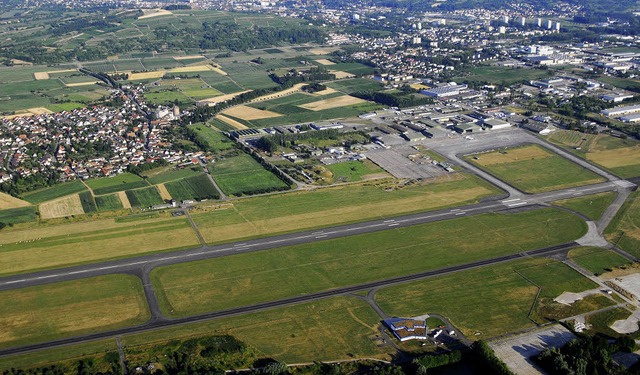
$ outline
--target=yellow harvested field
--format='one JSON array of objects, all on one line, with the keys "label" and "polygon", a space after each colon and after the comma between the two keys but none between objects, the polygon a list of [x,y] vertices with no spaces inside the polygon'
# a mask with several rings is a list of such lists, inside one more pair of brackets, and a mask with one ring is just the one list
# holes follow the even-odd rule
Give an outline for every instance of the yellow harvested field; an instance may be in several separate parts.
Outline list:
[{"label": "yellow harvested field", "polygon": [[269,100],[282,97],[287,96],[300,91],[302,87],[306,85],[305,83],[299,83],[290,88],[286,90],[281,91],[277,93],[267,95],[259,97],[248,102],[251,103],[263,101]]},{"label": "yellow harvested field", "polygon": [[323,96],[335,93],[338,91],[332,88],[328,87],[325,90],[319,91],[312,93],[307,93],[308,95],[315,96]]},{"label": "yellow harvested field", "polygon": [[46,108],[42,107],[35,107],[33,108],[29,108],[28,111],[30,113],[36,115],[53,113],[52,111]]},{"label": "yellow harvested field", "polygon": [[191,59],[200,58],[204,58],[204,56],[202,55],[189,55],[185,56],[173,56],[173,59],[178,60],[176,61]]},{"label": "yellow harvested field", "polygon": [[40,204],[39,209],[41,218],[46,219],[58,218],[85,214],[78,194],[74,194],[69,196],[64,197]]},{"label": "yellow harvested field", "polygon": [[421,90],[430,88],[430,87],[423,84],[419,84],[419,83],[417,84],[411,84],[410,87],[417,90]]},{"label": "yellow harvested field", "polygon": [[232,99],[241,94],[251,91],[252,90],[245,90],[247,91],[243,91],[235,93],[216,96],[211,98],[204,99],[199,101],[199,103],[209,103],[209,105],[214,105],[218,103],[224,102],[228,100]]},{"label": "yellow harvested field", "polygon": [[149,10],[145,10],[142,12],[146,13],[142,16],[138,17],[138,19],[144,19],[168,15],[173,15],[173,13],[167,10],[163,9],[151,9]]},{"label": "yellow harvested field", "polygon": [[33,63],[31,62],[26,61],[18,59],[11,59],[11,62],[15,65],[33,66]]},{"label": "yellow harvested field", "polygon": [[212,66],[211,70],[215,72],[224,76],[225,76],[229,75],[223,70],[222,70],[220,66]]},{"label": "yellow harvested field", "polygon": [[220,114],[214,117],[240,130],[244,129],[248,129],[248,127],[241,123],[237,121]]},{"label": "yellow harvested field", "polygon": [[[4,291],[0,292],[0,299],[12,302],[0,307],[0,324],[3,328],[0,332],[0,346],[4,347],[21,343],[50,340],[70,335],[90,332],[143,323],[149,319],[150,315],[145,301],[141,282],[137,277],[129,275],[111,275]],[[104,311],[118,311],[110,314]]]},{"label": "yellow harvested field", "polygon": [[146,79],[161,78],[167,73],[163,70],[160,71],[145,72],[139,73],[134,73],[128,72],[129,76],[129,80],[141,80]]},{"label": "yellow harvested field", "polygon": [[50,78],[49,73],[45,72],[35,72],[34,75],[34,79],[37,80],[47,80]]},{"label": "yellow harvested field", "polygon": [[213,66],[206,64],[208,65],[196,65],[188,66],[173,68],[167,71],[170,73],[178,73],[197,72],[210,71],[215,70]]},{"label": "yellow harvested field", "polygon": [[117,193],[117,194],[122,204],[123,208],[127,209],[131,209],[131,205],[125,192],[126,191],[121,191]]},{"label": "yellow harvested field", "polygon": [[326,55],[331,53],[339,49],[339,47],[328,47],[324,48],[314,48],[308,51],[312,54],[317,55]]},{"label": "yellow harvested field", "polygon": [[350,105],[365,103],[366,101],[362,99],[346,95],[342,96],[318,101],[301,105],[299,107],[314,111],[326,110],[327,109],[342,107]]},{"label": "yellow harvested field", "polygon": [[590,152],[586,154],[587,159],[608,168],[621,167],[640,164],[640,146],[633,146],[635,147],[630,147]]},{"label": "yellow harvested field", "polygon": [[0,193],[0,209],[7,209],[14,208],[23,207],[31,205],[30,203],[14,197],[8,194],[2,193]]},{"label": "yellow harvested field", "polygon": [[88,82],[70,83],[65,83],[65,86],[70,87],[75,87],[93,85],[99,83],[98,81],[91,81],[93,82]]},{"label": "yellow harvested field", "polygon": [[314,60],[318,63],[322,65],[335,65],[335,63],[329,60],[325,59],[321,59],[317,60]]},{"label": "yellow harvested field", "polygon": [[244,105],[239,105],[226,110],[221,113],[245,120],[252,120],[268,118],[279,117],[283,115],[281,114],[267,110],[263,110],[246,106]]},{"label": "yellow harvested field", "polygon": [[56,70],[46,72],[49,74],[68,73],[75,72],[78,70],[74,69],[63,69],[61,70]]},{"label": "yellow harvested field", "polygon": [[163,200],[171,200],[172,198],[170,194],[166,188],[164,184],[159,184],[157,185],[156,185],[158,192],[159,190],[160,195]]},{"label": "yellow harvested field", "polygon": [[480,186],[452,191],[427,192],[421,194],[400,199],[396,199],[385,202],[369,202],[332,209],[278,217],[234,224],[220,225],[199,225],[199,230],[207,242],[219,242],[273,233],[275,228],[280,232],[297,231],[322,226],[335,225],[337,217],[344,222],[363,220],[367,218],[380,217],[376,213],[383,212],[387,215],[391,215],[432,209],[462,202],[491,193],[490,189]]},{"label": "yellow harvested field", "polygon": [[356,76],[354,74],[342,71],[334,70],[329,70],[329,73],[334,74],[336,77],[336,79],[339,79],[352,78]]},{"label": "yellow harvested field", "polygon": [[510,149],[504,153],[498,152],[493,152],[476,155],[478,159],[473,161],[476,163],[483,166],[511,163],[517,161],[528,160],[532,160],[550,157],[554,155],[539,147],[535,146],[527,146],[525,147],[521,147]]}]

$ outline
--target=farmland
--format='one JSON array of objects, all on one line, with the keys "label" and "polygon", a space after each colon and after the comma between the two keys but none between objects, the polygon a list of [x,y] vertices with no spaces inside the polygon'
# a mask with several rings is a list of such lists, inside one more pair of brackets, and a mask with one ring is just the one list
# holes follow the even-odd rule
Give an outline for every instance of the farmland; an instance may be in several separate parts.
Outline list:
[{"label": "farmland", "polygon": [[84,184],[78,180],[74,180],[74,181],[58,184],[54,186],[22,194],[23,199],[33,204],[37,204],[72,194],[81,192],[87,190]]},{"label": "farmland", "polygon": [[553,202],[553,204],[559,206],[571,209],[584,215],[593,221],[598,220],[602,214],[613,201],[616,195],[614,192],[607,192],[598,194],[575,198],[566,199]]},{"label": "farmland", "polygon": [[0,210],[0,223],[9,224],[14,224],[28,222],[37,220],[36,208],[33,206],[25,206],[27,207],[22,207]]},{"label": "farmland", "polygon": [[194,176],[198,175],[202,173],[201,167],[197,165],[193,165],[193,166],[182,168],[172,166],[166,167],[162,167],[155,169],[149,170],[144,173],[150,183],[155,185],[171,181]]},{"label": "farmland", "polygon": [[523,274],[541,286],[542,295],[555,297],[565,291],[579,292],[597,286],[565,265],[546,259],[527,259],[495,266],[476,269],[382,289],[376,293],[376,300],[386,313],[395,316],[415,316],[427,313],[437,313],[445,316],[468,337],[474,339],[486,339],[499,335],[536,326],[528,318],[528,313],[535,301],[537,287],[522,276]]},{"label": "farmland", "polygon": [[130,189],[133,189],[141,187],[148,186],[148,183],[138,176],[130,173],[123,173],[116,176],[87,180],[87,184],[93,191],[94,195],[102,195],[109,194]]},{"label": "farmland", "polygon": [[0,210],[4,209],[17,208],[27,206],[31,205],[29,203],[29,202],[16,198],[8,194],[4,193],[0,193]]},{"label": "farmland", "polygon": [[146,208],[155,205],[164,203],[164,201],[160,195],[160,194],[155,186],[150,186],[150,187],[132,190],[126,190],[125,193],[132,207],[137,207]]},{"label": "farmland", "polygon": [[[126,275],[111,275],[82,280],[72,281],[0,292],[0,298],[11,303],[0,306],[0,321],[3,327],[0,337],[0,346],[5,347],[44,341],[143,323],[150,317],[143,295],[142,284],[137,277]],[[105,311],[118,310],[118,314],[105,314]]]},{"label": "farmland", "polygon": [[611,242],[615,244],[622,249],[637,257],[640,257],[640,192],[634,192],[629,197],[623,206],[605,232],[606,238]]},{"label": "farmland", "polygon": [[603,178],[586,169],[536,145],[530,145],[514,148],[510,148],[499,151],[470,155],[464,158],[486,170],[495,176],[511,184],[515,187],[527,193],[536,193],[602,182]]},{"label": "farmland", "polygon": [[108,195],[98,196],[95,197],[96,206],[98,211],[108,211],[113,210],[122,209],[123,207],[122,203],[119,198],[117,194]]},{"label": "farmland", "polygon": [[223,151],[233,148],[233,142],[228,138],[221,133],[204,124],[195,124],[190,127],[207,143],[209,151]]},{"label": "farmland", "polygon": [[209,167],[212,175],[224,193],[238,196],[246,194],[251,194],[276,190],[286,190],[289,186],[273,174],[265,169],[249,155],[243,154],[230,157],[218,161]]},{"label": "farmland", "polygon": [[[553,209],[543,209],[511,215],[488,214],[366,234],[258,252],[158,268],[152,271],[152,278],[164,311],[170,315],[181,316],[268,301],[308,293],[465,263],[571,241],[585,232],[585,225],[576,216]],[[401,267],[387,267],[390,258],[412,260]]]},{"label": "farmland", "polygon": [[217,199],[220,197],[215,187],[211,183],[207,175],[203,173],[197,175],[166,183],[165,186],[172,198],[177,201],[190,200]]}]

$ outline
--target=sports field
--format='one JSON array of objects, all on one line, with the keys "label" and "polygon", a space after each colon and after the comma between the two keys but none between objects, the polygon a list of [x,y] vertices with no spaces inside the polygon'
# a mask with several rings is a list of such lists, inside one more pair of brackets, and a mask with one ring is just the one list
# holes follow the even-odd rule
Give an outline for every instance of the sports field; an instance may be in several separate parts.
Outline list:
[{"label": "sports field", "polygon": [[612,243],[624,250],[637,257],[640,257],[640,192],[637,191],[631,194],[621,209],[605,231],[606,238]]},{"label": "sports field", "polygon": [[[543,209],[509,215],[489,214],[444,221],[301,245],[158,268],[152,271],[152,277],[163,311],[171,316],[182,316],[263,302],[324,290],[403,275],[510,254],[567,242],[578,238],[586,231],[584,223],[574,215],[554,209]],[[388,267],[391,259],[401,263],[403,267]]]},{"label": "sports field", "polygon": [[547,259],[538,258],[514,261],[505,264],[465,271],[416,282],[381,289],[376,294],[376,301],[387,314],[394,316],[416,316],[428,313],[436,313],[444,315],[471,340],[484,339],[536,326],[527,316],[534,303],[538,288],[524,277],[527,277],[541,287],[541,295],[554,297],[565,291],[577,292],[596,287],[593,283],[563,264]]},{"label": "sports field", "polygon": [[476,154],[465,156],[467,160],[488,171],[488,172],[527,193],[537,193],[603,182],[603,178],[586,169],[571,162],[556,154],[546,150],[537,145],[528,145],[523,147],[510,148],[498,151]]},{"label": "sports field", "polygon": [[577,155],[599,165],[617,175],[623,178],[627,178],[640,176],[640,142],[636,140],[628,138],[623,139],[604,134],[593,135],[567,130],[559,130],[550,134],[548,138],[550,141],[566,148]]},{"label": "sports field", "polygon": [[192,216],[205,240],[210,243],[306,229],[322,227],[425,211],[475,202],[484,197],[500,194],[495,188],[477,177],[459,174],[454,180],[433,181],[427,184],[398,187],[392,183],[374,182],[306,191],[300,191],[279,195],[249,198],[233,201],[231,208],[205,212],[193,211]]},{"label": "sports field", "polygon": [[606,192],[603,193],[568,199],[561,200],[553,202],[552,204],[571,209],[584,215],[593,221],[598,220],[602,214],[614,200],[617,194],[613,192]]},{"label": "sports field", "polygon": [[244,195],[267,192],[277,190],[284,190],[288,189],[288,185],[273,174],[265,169],[249,155],[243,153],[239,155],[219,160],[209,166],[212,175],[222,191],[226,194],[239,196]]},{"label": "sports field", "polygon": [[[6,291],[0,291],[0,300],[12,302],[0,305],[0,324],[3,328],[0,332],[0,347],[7,347],[45,341],[144,323],[150,316],[144,297],[141,281],[137,277],[126,275],[113,275]],[[118,313],[105,313],[110,311]]]},{"label": "sports field", "polygon": [[569,257],[581,266],[597,275],[610,271],[615,268],[624,266],[630,264],[630,261],[613,251],[608,249],[589,247],[584,247],[580,248],[574,249],[569,252]]}]

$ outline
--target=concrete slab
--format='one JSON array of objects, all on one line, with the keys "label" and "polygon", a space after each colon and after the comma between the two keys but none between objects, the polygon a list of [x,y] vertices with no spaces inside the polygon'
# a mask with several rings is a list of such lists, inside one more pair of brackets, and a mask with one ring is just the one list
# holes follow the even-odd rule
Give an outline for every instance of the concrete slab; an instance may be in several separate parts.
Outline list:
[{"label": "concrete slab", "polygon": [[634,295],[636,299],[640,298],[640,273],[635,273],[633,274],[617,278],[610,280],[610,281],[618,285],[625,290]]},{"label": "concrete slab", "polygon": [[562,304],[569,305],[590,295],[599,294],[602,292],[598,289],[592,289],[594,290],[589,290],[577,293],[569,292],[564,292],[559,296],[554,299],[554,301]]},{"label": "concrete slab", "polygon": [[489,344],[494,350],[496,355],[515,373],[521,375],[532,375],[545,374],[530,359],[548,347],[560,347],[575,338],[574,334],[562,326],[558,324],[543,329],[489,342]]},{"label": "concrete slab", "polygon": [[627,318],[627,319],[615,321],[611,326],[612,329],[621,334],[627,334],[635,332],[638,330],[639,326],[638,324],[640,320],[636,316],[632,315]]}]

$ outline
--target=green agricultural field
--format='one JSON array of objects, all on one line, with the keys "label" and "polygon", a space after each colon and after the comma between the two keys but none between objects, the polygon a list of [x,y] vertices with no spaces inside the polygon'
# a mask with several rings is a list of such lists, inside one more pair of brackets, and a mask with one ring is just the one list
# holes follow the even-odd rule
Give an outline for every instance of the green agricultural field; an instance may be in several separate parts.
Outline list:
[{"label": "green agricultural field", "polygon": [[[586,232],[585,224],[574,215],[555,209],[542,209],[514,214],[487,214],[331,240],[158,268],[151,273],[163,311],[170,316],[183,316],[280,299],[288,297],[451,266],[572,241]],[[401,267],[388,267],[389,259],[412,259]]]},{"label": "green agricultural field", "polygon": [[245,63],[221,62],[220,64],[223,71],[227,73],[231,79],[244,89],[257,89],[274,87],[278,85],[272,81],[265,69],[254,64]]},{"label": "green agricultural field", "polygon": [[145,68],[145,70],[152,70],[169,69],[185,65],[172,58],[164,58],[160,57],[158,58],[145,58],[141,60],[141,62]]},{"label": "green agricultural field", "polygon": [[392,217],[403,214],[421,212],[464,204],[474,203],[484,197],[501,194],[496,188],[475,176],[458,174],[455,178],[399,188],[392,182],[381,182],[317,189],[310,191],[300,191],[269,196],[248,198],[233,201],[233,210],[217,210],[203,213],[193,212],[192,216],[205,240],[210,243],[227,241],[287,232],[338,225],[353,222]]},{"label": "green agricultural field", "polygon": [[141,334],[123,336],[122,341],[126,348],[134,348],[138,345],[146,345],[150,342],[163,342],[178,338],[190,338],[201,335],[205,332],[209,334],[230,334],[246,343],[264,355],[288,363],[306,362],[311,358],[318,361],[326,361],[350,357],[360,358],[378,356],[385,353],[385,348],[378,348],[372,340],[377,334],[377,328],[380,318],[364,301],[351,297],[337,297],[308,303],[216,320],[151,331]]},{"label": "green agricultural field", "polygon": [[593,221],[598,220],[602,214],[614,200],[617,193],[611,192],[602,193],[575,198],[566,199],[553,202],[554,205],[571,209],[584,215]]},{"label": "green agricultural field", "polygon": [[177,201],[190,200],[217,199],[219,198],[219,193],[212,184],[206,174],[202,173],[198,175],[166,183],[165,186],[171,197]]},{"label": "green agricultural field", "polygon": [[514,68],[495,66],[483,66],[472,69],[469,75],[458,77],[453,80],[457,82],[485,82],[489,84],[496,84],[511,85],[515,83],[526,81],[536,80],[550,77],[553,73],[549,70],[522,68]]},{"label": "green agricultural field", "polygon": [[640,81],[636,79],[622,78],[614,77],[602,76],[597,78],[598,80],[609,84],[615,87],[631,91],[640,92]]},{"label": "green agricultural field", "polygon": [[155,169],[150,170],[144,173],[145,176],[147,176],[147,181],[154,185],[163,183],[188,177],[196,176],[202,173],[202,168],[198,165],[188,166],[190,167],[179,168],[174,166],[166,167],[162,167]]},{"label": "green agricultural field", "polygon": [[225,194],[232,195],[246,195],[277,190],[286,190],[289,186],[273,174],[265,169],[249,155],[244,154],[219,160],[209,166],[210,171],[220,188]]},{"label": "green agricultural field", "polygon": [[327,166],[327,167],[333,174],[333,178],[334,182],[348,182],[361,181],[364,176],[376,173],[384,173],[384,170],[369,161],[351,161],[347,162],[338,163]]},{"label": "green agricultural field", "polygon": [[208,150],[216,152],[225,151],[230,149],[234,147],[234,143],[226,136],[219,132],[204,124],[200,123],[201,124],[195,124],[189,127],[192,129],[206,142],[208,146]]},{"label": "green agricultural field", "polygon": [[46,188],[22,194],[21,197],[30,203],[37,204],[58,198],[87,190],[86,186],[80,180],[75,180],[73,181],[59,184]]},{"label": "green agricultural field", "polygon": [[86,183],[93,191],[95,195],[101,195],[110,194],[115,192],[147,186],[149,185],[147,182],[138,176],[130,173],[123,173],[116,176],[87,180]]},{"label": "green agricultural field", "polygon": [[123,208],[122,203],[120,199],[115,193],[111,195],[107,195],[99,196],[95,197],[95,200],[98,211],[108,211],[121,209]]},{"label": "green agricultural field", "polygon": [[183,105],[190,104],[195,101],[179,91],[171,91],[155,90],[157,91],[149,92],[144,94],[145,98],[152,104],[157,105],[171,105],[176,103],[176,100],[179,105]]},{"label": "green agricultural field", "polygon": [[627,178],[640,176],[640,141],[629,138],[624,139],[604,134],[593,135],[567,130],[559,130],[552,133],[548,136],[548,140],[564,148],[580,157],[598,165],[623,178]]},{"label": "green agricultural field", "polygon": [[92,194],[88,191],[84,191],[79,194],[79,196],[82,206],[83,210],[85,213],[89,213],[97,211],[97,206]]},{"label": "green agricultural field", "polygon": [[603,178],[590,171],[571,162],[564,158],[537,145],[529,145],[520,147],[504,149],[504,150],[466,156],[465,159],[482,168],[497,177],[509,183],[522,191],[529,193],[536,193],[603,182]]},{"label": "green agricultural field", "polygon": [[[0,319],[3,323],[3,328],[0,334],[0,347],[8,347],[40,342],[78,335],[109,330],[143,323],[150,318],[144,295],[141,281],[136,277],[128,275],[111,275],[73,281],[57,283],[0,292],[0,298],[11,303],[0,306]],[[105,314],[105,311],[118,311],[118,314]]]},{"label": "green agricultural field", "polygon": [[0,223],[9,224],[15,224],[33,221],[37,220],[38,218],[36,211],[36,207],[32,206],[23,207],[0,210]]},{"label": "green agricultural field", "polygon": [[[31,226],[27,228],[4,228],[0,237],[0,243],[3,255],[0,259],[0,275],[7,275],[45,269],[75,265],[142,254],[196,246],[198,241],[188,221],[184,218],[159,217],[155,212],[151,218],[142,217],[134,222],[117,221],[113,218],[60,224],[51,223],[46,226]],[[109,249],[109,251],[96,251],[96,249]]]},{"label": "green agricultural field", "polygon": [[625,266],[632,262],[611,250],[600,248],[583,247],[583,248],[574,249],[569,252],[569,257],[582,267],[597,275],[610,271],[615,268]]},{"label": "green agricultural field", "polygon": [[140,207],[144,208],[149,207],[155,205],[165,203],[155,186],[150,187],[132,190],[126,190],[125,192],[130,203],[132,207]]},{"label": "green agricultural field", "polygon": [[359,63],[337,63],[326,67],[332,70],[342,71],[353,74],[358,75],[362,75],[373,74],[375,69],[373,67]]},{"label": "green agricultural field", "polygon": [[615,244],[622,249],[637,257],[640,257],[640,192],[634,192],[629,197],[609,226],[605,231],[606,237],[610,242]]},{"label": "green agricultural field", "polygon": [[327,83],[327,86],[342,92],[349,94],[359,91],[375,91],[383,89],[383,85],[376,81],[370,79],[362,78],[355,78],[353,79],[348,79],[340,80],[333,82]]},{"label": "green agricultural field", "polygon": [[0,82],[5,83],[10,83],[26,81],[32,81],[34,78],[34,73],[39,72],[44,72],[49,71],[52,69],[46,66],[24,67],[20,66],[8,67],[0,67]]},{"label": "green agricultural field", "polygon": [[[504,264],[464,271],[410,283],[379,289],[375,298],[382,309],[389,315],[410,317],[430,313],[436,313],[444,315],[470,339],[485,339],[523,329],[532,328],[536,326],[528,317],[529,312],[535,301],[538,288],[522,276],[523,270],[528,270],[527,277],[531,274],[541,276],[533,281],[541,287],[541,293],[547,294],[560,293],[567,291],[577,292],[597,286],[562,263],[540,258],[514,261]],[[563,279],[558,285],[558,277]],[[559,271],[562,275],[553,273]]]}]

